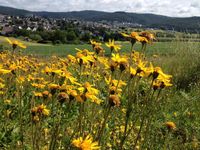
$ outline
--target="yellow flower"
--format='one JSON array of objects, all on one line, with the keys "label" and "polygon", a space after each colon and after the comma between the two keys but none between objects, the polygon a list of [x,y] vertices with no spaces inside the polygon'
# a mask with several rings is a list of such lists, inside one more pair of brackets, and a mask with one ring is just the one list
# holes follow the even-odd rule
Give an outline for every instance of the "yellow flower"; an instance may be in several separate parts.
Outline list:
[{"label": "yellow flower", "polygon": [[11,104],[11,100],[6,99],[5,101],[4,99],[4,103],[7,104]]},{"label": "yellow flower", "polygon": [[87,89],[87,92],[92,93],[96,95],[99,93],[99,90],[96,89],[92,87],[92,86],[89,82],[85,82],[84,87],[85,88]]},{"label": "yellow flower", "polygon": [[33,120],[34,122],[38,122],[40,120],[38,115],[34,116],[33,115]]},{"label": "yellow flower", "polygon": [[11,72],[11,70],[8,70],[0,68],[0,74],[7,74]]},{"label": "yellow flower", "polygon": [[69,98],[68,94],[64,92],[60,92],[58,95],[57,100],[58,98],[58,100],[61,104],[68,101],[69,99]]},{"label": "yellow flower", "polygon": [[141,54],[138,52],[134,50],[133,50],[131,54],[132,57],[135,62],[136,62],[141,58]]},{"label": "yellow flower", "polygon": [[121,71],[121,72],[125,70],[128,66],[129,65],[128,60],[125,56],[121,56],[118,54],[112,54],[112,56],[111,60],[112,60],[110,64],[110,68],[112,72],[113,71],[119,66],[119,68]]},{"label": "yellow flower", "polygon": [[37,97],[43,97],[43,94],[41,92],[37,92],[33,91],[34,96]]},{"label": "yellow flower", "polygon": [[172,130],[176,129],[176,124],[174,122],[168,121],[170,122],[166,122],[165,125],[168,129]]},{"label": "yellow flower", "polygon": [[[123,34],[121,35],[127,38],[129,38],[134,41],[131,42],[134,42],[138,41],[138,38],[140,38],[139,34],[136,32],[131,32],[130,35],[124,33],[120,33]],[[133,44],[135,43],[131,43]]]},{"label": "yellow flower", "polygon": [[132,79],[135,75],[136,76],[137,71],[135,71],[137,70],[132,67],[130,67],[130,74]]},{"label": "yellow flower", "polygon": [[31,83],[32,86],[36,88],[42,89],[46,86],[43,84]]},{"label": "yellow flower", "polygon": [[173,85],[169,82],[171,82],[170,78],[171,80],[171,75],[167,76],[158,76],[157,81],[158,79],[161,83],[160,87],[163,88],[172,86]]},{"label": "yellow flower", "polygon": [[102,55],[104,53],[104,49],[99,45],[97,45],[93,48],[97,55],[100,55],[98,54]]},{"label": "yellow flower", "polygon": [[110,106],[118,106],[119,107],[121,102],[120,101],[119,97],[116,95],[110,95],[109,98],[109,102]]},{"label": "yellow flower", "polygon": [[45,108],[44,108],[42,112],[42,113],[44,116],[48,116],[50,114],[50,110],[49,110]]},{"label": "yellow flower", "polygon": [[25,77],[23,76],[18,76],[16,79],[16,81],[20,84],[21,84],[25,81]]},{"label": "yellow flower", "polygon": [[158,79],[154,80],[153,85],[153,89],[156,90],[159,88],[163,89],[162,88],[173,86],[171,85],[174,85],[170,83],[171,81],[169,79],[158,77]]},{"label": "yellow flower", "polygon": [[21,48],[26,49],[27,48],[26,45],[25,45],[22,43],[16,40],[10,40],[9,38],[5,38],[8,42],[8,43],[12,45],[13,49],[16,49],[17,47],[17,46]]},{"label": "yellow flower", "polygon": [[42,95],[44,99],[51,98],[52,97],[51,93],[48,92],[50,91],[44,91],[43,90]]},{"label": "yellow flower", "polygon": [[102,101],[98,98],[97,97],[98,93],[99,95],[99,90],[95,89],[97,88],[92,87],[92,86],[89,82],[85,82],[82,86],[78,88],[78,89],[81,94],[76,96],[76,100],[80,102],[84,102],[87,98],[91,100],[91,102],[93,102],[97,104],[100,104],[101,102]]},{"label": "yellow flower", "polygon": [[0,89],[3,89],[5,86],[5,84],[1,83],[0,84]]},{"label": "yellow flower", "polygon": [[126,86],[126,82],[125,82],[121,80],[112,80],[111,82],[113,86],[116,86],[114,87],[118,86],[119,88],[123,86]]},{"label": "yellow flower", "polygon": [[118,88],[114,86],[110,86],[109,89],[109,93],[112,94],[116,94],[120,95],[122,91],[122,89],[118,87]]},{"label": "yellow flower", "polygon": [[87,92],[85,95],[87,98],[91,100],[91,102],[93,102],[97,104],[99,104],[103,101],[101,100],[94,95],[94,94]]},{"label": "yellow flower", "polygon": [[48,86],[49,89],[59,89],[60,87],[58,84],[50,83]]},{"label": "yellow flower", "polygon": [[118,54],[112,54],[111,60],[114,62],[119,64],[124,62],[127,63],[128,63],[127,57],[123,56],[121,56],[117,53]]},{"label": "yellow flower", "polygon": [[90,40],[90,42],[94,50],[94,47],[99,46],[101,46],[101,43],[97,42],[93,40]]},{"label": "yellow flower", "polygon": [[78,97],[78,94],[76,90],[69,90],[68,92],[70,100],[74,99],[77,95]]},{"label": "yellow flower", "polygon": [[135,41],[141,42],[143,45],[149,43],[155,39],[155,36],[152,34],[148,32],[143,32],[139,33],[135,32],[131,32],[131,34],[130,35],[123,33],[121,33],[123,37],[124,36],[126,38],[130,39],[133,46],[135,43],[137,42]]},{"label": "yellow flower", "polygon": [[50,72],[53,77],[55,74],[60,75],[64,74],[63,73],[63,71],[59,69],[49,68],[47,65],[44,70],[41,72],[45,72],[46,74],[50,74]]},{"label": "yellow flower", "polygon": [[170,75],[165,74],[160,67],[155,67],[153,73],[153,79],[155,79],[159,77],[159,78],[163,78],[168,79],[168,80],[172,78],[172,76]]},{"label": "yellow flower", "polygon": [[50,113],[50,109],[49,111],[46,107],[46,105],[42,104],[37,107],[37,112],[43,114],[44,116],[48,116]]},{"label": "yellow flower", "polygon": [[74,63],[76,62],[76,58],[75,57],[71,55],[67,55],[67,58],[69,62]]},{"label": "yellow flower", "polygon": [[99,150],[100,148],[100,146],[98,146],[98,142],[93,142],[93,138],[89,135],[84,139],[81,137],[77,139],[75,139],[72,141],[72,145],[79,149],[80,150]]},{"label": "yellow flower", "polygon": [[80,65],[85,65],[89,63],[91,57],[88,57],[88,56],[87,52],[85,55],[82,53],[78,52],[77,54],[76,52],[76,59],[79,65],[82,66]]},{"label": "yellow flower", "polygon": [[89,55],[93,55],[95,53],[93,52],[88,51],[90,50],[85,49],[81,50],[77,48],[75,49],[78,51],[77,54],[83,54],[85,56]]},{"label": "yellow flower", "polygon": [[112,53],[113,49],[114,50],[117,52],[121,49],[121,45],[119,45],[115,44],[114,39],[112,41],[110,38],[108,43],[106,43],[106,46],[110,48]]},{"label": "yellow flower", "polygon": [[148,42],[149,43],[154,42],[152,41],[156,40],[155,35],[149,32],[145,31],[143,32],[141,32],[140,35],[141,36],[146,38]]}]

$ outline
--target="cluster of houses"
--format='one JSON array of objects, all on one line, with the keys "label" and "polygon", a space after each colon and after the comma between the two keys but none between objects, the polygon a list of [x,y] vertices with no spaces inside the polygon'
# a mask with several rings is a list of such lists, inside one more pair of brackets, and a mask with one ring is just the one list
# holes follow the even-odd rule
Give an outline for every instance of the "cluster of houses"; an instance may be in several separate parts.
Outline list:
[{"label": "cluster of houses", "polygon": [[35,16],[21,17],[17,16],[13,16],[1,15],[0,13],[0,33],[3,35],[11,34],[17,30],[23,29],[31,31],[36,31],[40,28],[43,28],[45,30],[52,30],[56,25],[56,20],[52,19],[47,19],[40,17]]},{"label": "cluster of houses", "polygon": [[47,31],[52,31],[57,29],[61,29],[61,23],[64,22],[72,22],[81,30],[79,31],[83,31],[83,27],[89,27],[94,29],[97,28],[103,28],[111,30],[116,30],[119,28],[123,27],[127,27],[138,26],[137,24],[125,23],[113,22],[103,21],[97,22],[87,21],[72,19],[61,18],[63,19],[46,18],[37,16],[27,16],[25,17],[15,16],[1,15],[0,13],[0,34],[3,35],[8,35],[13,33],[17,30],[24,29],[30,31],[37,31],[41,29]]}]

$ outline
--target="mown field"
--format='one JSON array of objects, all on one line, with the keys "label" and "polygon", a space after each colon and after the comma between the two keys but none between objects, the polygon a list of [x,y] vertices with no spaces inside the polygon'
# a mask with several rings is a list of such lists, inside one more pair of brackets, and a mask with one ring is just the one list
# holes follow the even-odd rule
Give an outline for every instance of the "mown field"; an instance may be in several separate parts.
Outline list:
[{"label": "mown field", "polygon": [[[142,149],[169,149],[178,150],[182,149],[195,150],[200,149],[200,60],[200,42],[183,42],[179,41],[165,42],[155,42],[152,44],[148,44],[144,54],[141,50],[142,45],[138,41],[134,46],[135,53],[131,53],[131,46],[130,42],[117,42],[113,45],[121,44],[121,49],[119,53],[113,50],[114,55],[110,55],[110,48],[103,43],[102,46],[105,51],[105,56],[99,54],[95,54],[91,44],[75,45],[45,45],[34,43],[25,42],[27,49],[22,50],[20,54],[17,49],[12,53],[12,48],[1,36],[0,43],[4,44],[3,49],[10,50],[11,52],[4,51],[0,55],[0,94],[0,120],[0,149],[78,149],[82,150],[97,149]],[[76,48],[80,49],[81,51],[74,50]],[[89,51],[82,50],[87,48]]]}]

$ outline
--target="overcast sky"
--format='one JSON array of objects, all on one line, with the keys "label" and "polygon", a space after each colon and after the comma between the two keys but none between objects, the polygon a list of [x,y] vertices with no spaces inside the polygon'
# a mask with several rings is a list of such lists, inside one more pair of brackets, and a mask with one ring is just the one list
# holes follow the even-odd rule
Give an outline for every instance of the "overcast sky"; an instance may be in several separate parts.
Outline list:
[{"label": "overcast sky", "polygon": [[0,0],[0,5],[8,6],[25,9],[35,11],[68,11],[89,10],[96,10],[113,12],[116,11],[124,11],[128,12],[145,13],[151,13],[164,15],[171,16],[181,17],[196,16],[200,16],[200,0],[5,0]]}]

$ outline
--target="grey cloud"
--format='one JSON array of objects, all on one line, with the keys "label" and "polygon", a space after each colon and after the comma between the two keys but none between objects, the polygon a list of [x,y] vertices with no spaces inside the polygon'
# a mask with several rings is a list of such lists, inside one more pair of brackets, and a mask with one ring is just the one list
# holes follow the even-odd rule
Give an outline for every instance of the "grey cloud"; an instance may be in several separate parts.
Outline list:
[{"label": "grey cloud", "polygon": [[192,2],[190,6],[194,8],[196,8],[200,9],[200,1],[197,2],[197,1],[193,2]]}]

